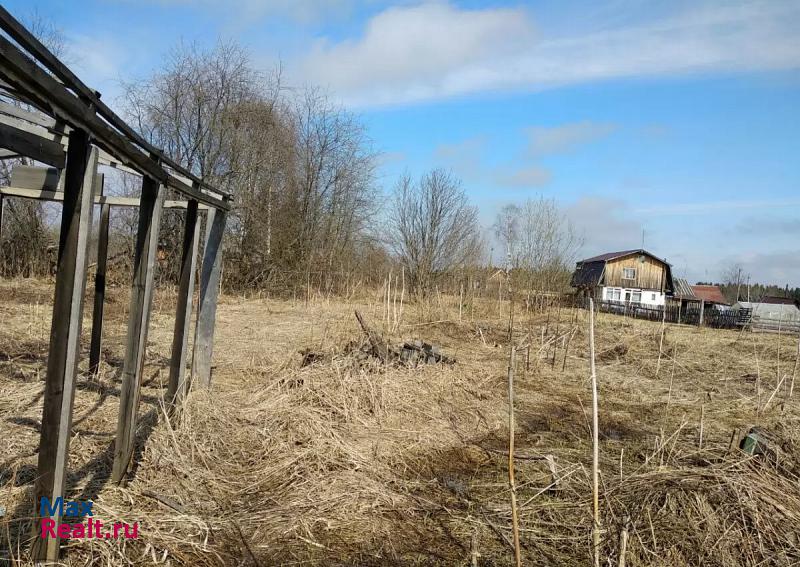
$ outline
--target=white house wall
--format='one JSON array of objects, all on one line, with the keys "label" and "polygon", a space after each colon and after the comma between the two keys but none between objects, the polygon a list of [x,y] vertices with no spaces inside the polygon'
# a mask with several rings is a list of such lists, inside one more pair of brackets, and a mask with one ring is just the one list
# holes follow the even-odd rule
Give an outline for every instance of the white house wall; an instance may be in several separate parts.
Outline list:
[{"label": "white house wall", "polygon": [[[665,305],[665,294],[657,291],[647,290],[643,290],[635,288],[626,288],[602,286],[601,291],[601,299],[608,301],[617,301],[624,302],[626,297],[626,293],[629,292],[631,296],[630,302],[634,302],[633,298],[635,293],[641,293],[641,300],[637,302],[643,305],[656,306],[661,306]],[[615,290],[620,290],[619,299],[611,293]]]}]

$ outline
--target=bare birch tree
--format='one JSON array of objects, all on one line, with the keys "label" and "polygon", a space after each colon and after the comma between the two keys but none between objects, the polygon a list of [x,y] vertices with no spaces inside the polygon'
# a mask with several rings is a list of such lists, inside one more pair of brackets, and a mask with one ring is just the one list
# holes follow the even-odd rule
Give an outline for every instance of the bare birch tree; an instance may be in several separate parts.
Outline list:
[{"label": "bare birch tree", "polygon": [[443,170],[436,169],[423,176],[416,183],[407,175],[402,177],[395,186],[392,206],[389,213],[390,241],[393,250],[406,269],[415,292],[424,295],[430,291],[438,276],[445,272],[474,261],[480,254],[480,232],[477,209],[470,204],[459,180]]}]

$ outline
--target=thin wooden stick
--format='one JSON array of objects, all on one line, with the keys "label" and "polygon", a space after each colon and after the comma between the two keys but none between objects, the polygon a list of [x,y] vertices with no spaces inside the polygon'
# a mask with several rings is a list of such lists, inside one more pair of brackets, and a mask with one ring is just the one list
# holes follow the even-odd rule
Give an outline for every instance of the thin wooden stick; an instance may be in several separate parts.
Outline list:
[{"label": "thin wooden stick", "polygon": [[703,444],[704,422],[704,410],[705,404],[701,403],[699,431],[698,449],[702,449]]},{"label": "thin wooden stick", "polygon": [[658,378],[659,373],[660,369],[663,350],[663,345],[665,330],[665,328],[666,304],[662,313],[662,321],[660,333],[659,351],[658,356],[657,366],[655,374],[655,378]]},{"label": "thin wooden stick", "polygon": [[800,366],[800,335],[798,335],[798,345],[795,362],[792,374],[787,396],[787,401],[792,398],[795,381],[797,373]]},{"label": "thin wooden stick", "polygon": [[593,298],[589,298],[589,330],[590,364],[592,395],[593,443],[593,520],[593,558],[595,567],[599,567],[600,563],[599,553],[600,549],[600,522],[599,499],[599,429],[598,406],[598,393],[595,360],[594,312]]},{"label": "thin wooden stick", "polygon": [[620,549],[619,554],[618,567],[625,567],[626,563],[626,553],[630,520],[627,516],[620,534]]},{"label": "thin wooden stick", "polygon": [[760,405],[761,395],[761,383],[760,368],[758,354],[758,348],[755,336],[755,334],[752,334],[753,343],[757,374],[756,379],[755,385],[756,391],[756,416],[760,415],[760,411],[761,403]]},{"label": "thin wooden stick", "polygon": [[516,566],[521,567],[521,553],[519,537],[519,524],[516,494],[516,487],[514,471],[514,440],[515,434],[514,411],[514,391],[513,386],[516,348],[512,345],[508,370],[509,417],[509,441],[508,468],[509,484],[511,496],[513,540]]}]

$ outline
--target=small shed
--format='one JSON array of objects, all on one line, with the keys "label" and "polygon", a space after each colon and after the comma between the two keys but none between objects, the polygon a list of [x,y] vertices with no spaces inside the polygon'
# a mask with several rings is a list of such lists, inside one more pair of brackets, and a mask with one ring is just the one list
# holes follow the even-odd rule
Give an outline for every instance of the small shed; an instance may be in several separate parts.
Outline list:
[{"label": "small shed", "polygon": [[769,303],[740,301],[733,305],[731,309],[738,310],[750,310],[751,314],[751,321],[754,328],[759,328],[765,330],[795,330],[800,331],[800,310],[795,304],[773,304]]}]

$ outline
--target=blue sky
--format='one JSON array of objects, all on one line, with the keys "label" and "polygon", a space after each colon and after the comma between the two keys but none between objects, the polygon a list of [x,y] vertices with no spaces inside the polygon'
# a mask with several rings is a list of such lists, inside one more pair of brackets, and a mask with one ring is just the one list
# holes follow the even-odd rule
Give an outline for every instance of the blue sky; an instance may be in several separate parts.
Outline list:
[{"label": "blue sky", "polygon": [[378,0],[228,0],[107,0],[87,2],[16,0],[4,4],[14,14],[25,19],[36,12],[53,22],[66,37],[68,62],[113,105],[121,81],[143,76],[155,69],[166,52],[180,40],[210,45],[222,38],[234,38],[248,48],[255,65],[268,71],[281,61],[287,85],[317,84],[363,118],[377,149],[383,152],[379,179],[387,190],[402,171],[417,175],[432,167],[450,167],[463,181],[487,228],[501,205],[541,195],[555,198],[585,236],[584,255],[640,246],[644,232],[645,247],[673,263],[676,272],[693,280],[717,280],[726,267],[740,262],[754,280],[800,286],[800,1],[656,2],[621,0],[601,3],[572,1],[514,2],[441,1],[389,3]]}]

